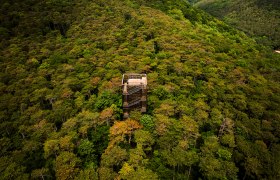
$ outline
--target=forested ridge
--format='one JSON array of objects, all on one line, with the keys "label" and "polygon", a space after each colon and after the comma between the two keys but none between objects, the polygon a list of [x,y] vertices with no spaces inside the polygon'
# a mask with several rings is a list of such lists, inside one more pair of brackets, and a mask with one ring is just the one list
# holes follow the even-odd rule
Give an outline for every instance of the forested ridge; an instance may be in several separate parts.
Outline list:
[{"label": "forested ridge", "polygon": [[255,38],[258,43],[270,46],[275,49],[279,49],[280,47],[280,0],[249,0],[245,1],[239,0],[227,0],[229,1],[221,0],[188,0],[196,6],[208,12],[214,16],[239,29],[243,31],[247,34]]},{"label": "forested ridge", "polygon": [[[270,48],[256,43],[253,39],[202,11],[181,0],[105,0],[48,0],[44,1],[34,0],[1,0],[0,20],[0,45],[0,93],[0,179],[152,179],[269,179],[274,180],[280,178],[280,83],[280,54],[272,53]],[[148,81],[148,112],[143,115],[137,111],[132,112],[129,119],[123,120],[122,115],[121,76],[127,72],[147,73]]]}]

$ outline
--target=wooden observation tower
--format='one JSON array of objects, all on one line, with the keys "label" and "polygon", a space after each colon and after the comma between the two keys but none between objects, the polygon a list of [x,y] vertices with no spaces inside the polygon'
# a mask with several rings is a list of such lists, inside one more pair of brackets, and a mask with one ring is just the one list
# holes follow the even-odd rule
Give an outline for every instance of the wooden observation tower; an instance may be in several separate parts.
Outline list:
[{"label": "wooden observation tower", "polygon": [[124,119],[128,118],[131,110],[139,109],[142,113],[145,113],[147,109],[147,75],[145,74],[136,74],[131,73],[127,74],[124,74],[122,78],[123,105]]}]

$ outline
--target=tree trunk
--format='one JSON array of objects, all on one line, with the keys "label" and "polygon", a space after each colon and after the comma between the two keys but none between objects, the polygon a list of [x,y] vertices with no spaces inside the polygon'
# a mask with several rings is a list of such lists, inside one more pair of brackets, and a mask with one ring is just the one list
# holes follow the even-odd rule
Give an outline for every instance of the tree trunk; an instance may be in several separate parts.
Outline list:
[{"label": "tree trunk", "polygon": [[10,135],[10,134],[7,128],[5,128],[6,132],[8,135],[9,137]]},{"label": "tree trunk", "polygon": [[175,166],[173,166],[173,180],[175,180]]},{"label": "tree trunk", "polygon": [[131,141],[131,134],[129,134],[129,145]]},{"label": "tree trunk", "polygon": [[109,126],[109,119],[107,117],[106,122],[107,126]]},{"label": "tree trunk", "polygon": [[25,139],[25,136],[22,132],[21,134],[23,139]]},{"label": "tree trunk", "polygon": [[243,179],[244,180],[245,180],[247,175],[247,171],[246,171],[244,176]]},{"label": "tree trunk", "polygon": [[189,178],[191,171],[191,167],[193,166],[190,166],[188,173],[187,180],[189,180]]},{"label": "tree trunk", "polygon": [[44,177],[42,173],[41,176],[42,180],[44,180]]}]

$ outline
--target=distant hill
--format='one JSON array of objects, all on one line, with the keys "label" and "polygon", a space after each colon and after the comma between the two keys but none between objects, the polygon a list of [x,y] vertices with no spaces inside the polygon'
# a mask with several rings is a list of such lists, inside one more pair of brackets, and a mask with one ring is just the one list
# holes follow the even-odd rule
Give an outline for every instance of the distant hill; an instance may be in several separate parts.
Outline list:
[{"label": "distant hill", "polygon": [[[28,179],[95,180],[111,180],[115,179],[132,180],[183,179],[219,179],[223,180],[250,179],[280,179],[280,54],[274,53],[268,47],[258,44],[244,33],[234,28],[181,0],[6,0],[0,0],[0,7],[0,180]],[[127,72],[146,73],[148,81],[148,97],[147,114],[142,114],[138,111],[130,112],[130,119],[123,120],[121,81],[122,75]]]},{"label": "distant hill", "polygon": [[191,2],[196,6],[206,11],[214,16],[239,29],[245,32],[249,35],[255,38],[259,43],[271,46],[276,49],[280,47],[280,0],[248,0],[244,1],[240,0],[196,0]]}]

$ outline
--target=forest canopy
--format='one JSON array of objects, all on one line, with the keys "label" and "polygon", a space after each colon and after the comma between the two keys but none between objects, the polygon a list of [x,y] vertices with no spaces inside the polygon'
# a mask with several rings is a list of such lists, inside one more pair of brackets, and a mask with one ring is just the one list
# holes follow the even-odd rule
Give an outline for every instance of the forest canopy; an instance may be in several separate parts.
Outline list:
[{"label": "forest canopy", "polygon": [[[280,84],[280,55],[272,52],[269,47],[257,44],[255,40],[219,20],[181,0],[109,0],[105,1],[101,0],[45,0],[17,0],[13,1],[3,0],[0,4],[0,62],[0,179],[146,179],[280,179]],[[146,73],[148,77],[148,113],[142,114],[137,111],[132,112],[129,119],[122,119],[122,96],[120,87],[122,74],[127,72]]]},{"label": "forest canopy", "polygon": [[200,8],[206,11],[214,16],[239,29],[243,31],[250,36],[255,38],[258,43],[266,45],[271,47],[275,49],[280,49],[280,0],[249,0],[245,1],[239,0],[190,0],[195,6]]}]

